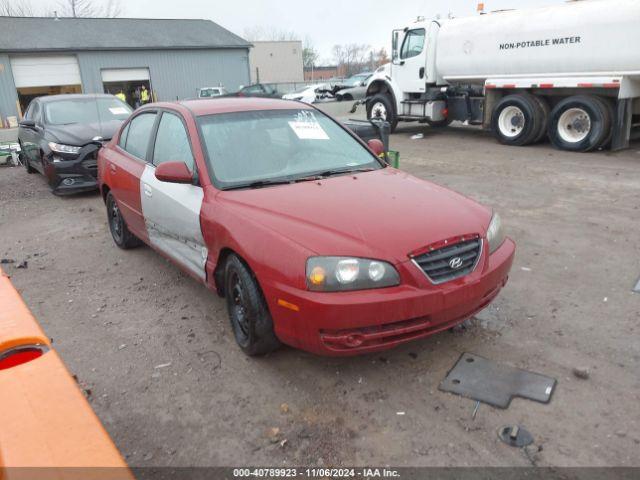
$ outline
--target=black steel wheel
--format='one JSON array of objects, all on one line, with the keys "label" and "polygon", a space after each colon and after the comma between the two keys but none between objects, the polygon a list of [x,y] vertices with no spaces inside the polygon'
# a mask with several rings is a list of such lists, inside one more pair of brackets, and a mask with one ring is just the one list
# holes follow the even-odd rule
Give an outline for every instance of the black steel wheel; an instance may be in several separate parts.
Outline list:
[{"label": "black steel wheel", "polygon": [[274,332],[272,319],[265,300],[255,278],[247,266],[237,256],[232,254],[226,259],[225,274],[225,295],[229,317],[236,341],[242,350],[248,355],[253,356],[266,354],[279,348],[281,344]]},{"label": "black steel wheel", "polygon": [[142,242],[130,232],[122,215],[116,201],[110,191],[106,198],[106,203],[109,227],[113,239],[117,246],[123,249],[129,249],[139,246]]}]

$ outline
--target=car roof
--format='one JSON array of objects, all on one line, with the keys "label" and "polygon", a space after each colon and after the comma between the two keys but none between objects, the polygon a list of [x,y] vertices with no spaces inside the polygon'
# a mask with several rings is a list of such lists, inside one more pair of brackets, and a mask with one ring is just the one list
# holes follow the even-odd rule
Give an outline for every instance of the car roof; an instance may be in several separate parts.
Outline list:
[{"label": "car roof", "polygon": [[85,99],[96,98],[116,98],[112,95],[108,94],[59,94],[57,95],[49,95],[38,97],[38,101],[39,100],[44,103],[53,102],[63,100]]},{"label": "car roof", "polygon": [[248,111],[306,109],[311,110],[314,108],[307,104],[295,101],[269,98],[249,97],[251,98],[223,97],[217,97],[219,98],[184,100],[177,103],[187,108],[196,116]]}]

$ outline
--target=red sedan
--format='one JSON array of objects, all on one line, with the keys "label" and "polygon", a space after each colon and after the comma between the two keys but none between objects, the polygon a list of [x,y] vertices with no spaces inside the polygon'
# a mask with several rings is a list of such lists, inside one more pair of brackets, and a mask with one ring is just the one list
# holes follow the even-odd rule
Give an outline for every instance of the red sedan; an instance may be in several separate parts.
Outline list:
[{"label": "red sedan", "polygon": [[284,100],[227,98],[216,100],[150,104],[136,111],[109,144],[100,150],[98,161],[99,183],[107,208],[110,229],[115,243],[124,250],[145,242],[226,299],[232,329],[242,350],[251,356],[275,350],[281,342],[319,354],[346,355],[381,350],[452,327],[487,306],[506,284],[516,245],[504,235],[499,216],[468,198],[390,167],[376,156],[377,143],[366,145],[337,122],[312,106]]}]

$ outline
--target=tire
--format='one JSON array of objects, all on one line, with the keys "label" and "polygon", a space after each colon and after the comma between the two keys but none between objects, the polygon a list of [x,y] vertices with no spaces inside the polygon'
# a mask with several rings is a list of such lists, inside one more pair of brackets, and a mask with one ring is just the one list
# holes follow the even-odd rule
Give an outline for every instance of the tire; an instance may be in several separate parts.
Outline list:
[{"label": "tire", "polygon": [[258,284],[251,271],[237,256],[232,254],[227,257],[224,276],[225,294],[228,313],[236,341],[245,354],[252,356],[264,355],[278,349],[281,344],[274,332],[272,319],[265,300]]},{"label": "tire", "polygon": [[548,135],[554,147],[563,150],[577,152],[587,152],[601,147],[610,141],[612,134],[613,108],[606,101],[595,96],[589,95],[579,95],[566,98],[560,101],[553,109],[550,116],[548,128]]},{"label": "tire", "polygon": [[604,127],[605,131],[609,132],[605,136],[605,137],[601,142],[596,149],[605,149],[610,147],[613,134],[613,127],[615,120],[615,114],[614,107],[612,103],[609,99],[595,95],[594,99],[601,103],[605,111],[605,122],[607,122]]},{"label": "tire", "polygon": [[370,120],[373,118],[382,118],[390,123],[390,130],[393,134],[397,126],[398,122],[394,107],[391,98],[385,94],[377,94],[368,101],[366,105],[367,115],[367,119]]},{"label": "tire", "polygon": [[122,216],[116,201],[110,191],[106,198],[106,204],[109,228],[114,241],[119,248],[128,249],[139,247],[143,242],[130,232],[123,217]]},{"label": "tire", "polygon": [[32,167],[28,159],[28,155],[25,152],[23,145],[20,142],[20,153],[19,155],[20,159],[24,166],[28,174],[32,174],[36,173],[36,169]]},{"label": "tire", "polygon": [[539,143],[544,140],[547,135],[547,129],[551,110],[547,101],[545,98],[537,95],[532,95],[533,99],[537,102],[538,108],[538,115],[539,117],[537,121],[539,125],[538,133],[534,139],[532,143]]},{"label": "tire", "polygon": [[496,106],[492,114],[491,126],[494,134],[500,143],[513,146],[524,146],[532,143],[539,134],[540,110],[538,103],[533,96],[527,93],[509,95],[501,99]]}]

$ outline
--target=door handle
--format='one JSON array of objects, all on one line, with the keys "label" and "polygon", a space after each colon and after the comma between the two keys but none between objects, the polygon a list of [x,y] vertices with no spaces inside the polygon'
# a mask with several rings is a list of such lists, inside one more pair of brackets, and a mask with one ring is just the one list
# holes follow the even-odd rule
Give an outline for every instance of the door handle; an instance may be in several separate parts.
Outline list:
[{"label": "door handle", "polygon": [[419,78],[422,79],[424,78],[425,72],[425,68],[423,67],[421,67],[419,71]]},{"label": "door handle", "polygon": [[112,163],[109,164],[110,167],[110,171],[113,173],[115,173],[117,169],[115,165]]},{"label": "door handle", "polygon": [[153,196],[152,189],[149,185],[145,184],[143,186],[144,193],[147,197],[151,197]]}]

